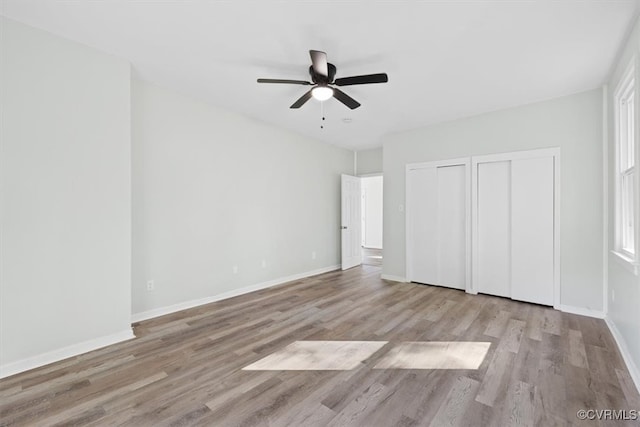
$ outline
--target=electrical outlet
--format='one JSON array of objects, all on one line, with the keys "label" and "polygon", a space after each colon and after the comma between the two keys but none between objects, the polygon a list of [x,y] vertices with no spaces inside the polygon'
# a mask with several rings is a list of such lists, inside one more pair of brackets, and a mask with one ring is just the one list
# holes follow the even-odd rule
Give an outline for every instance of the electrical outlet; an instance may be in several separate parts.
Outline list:
[{"label": "electrical outlet", "polygon": [[312,251],[311,256],[311,257],[314,261],[316,258],[316,251]]},{"label": "electrical outlet", "polygon": [[233,273],[236,274],[238,273],[238,267],[239,266],[235,265],[233,267]]},{"label": "electrical outlet", "polygon": [[147,283],[147,290],[150,291],[154,290],[155,289],[155,285],[154,280],[149,280]]}]

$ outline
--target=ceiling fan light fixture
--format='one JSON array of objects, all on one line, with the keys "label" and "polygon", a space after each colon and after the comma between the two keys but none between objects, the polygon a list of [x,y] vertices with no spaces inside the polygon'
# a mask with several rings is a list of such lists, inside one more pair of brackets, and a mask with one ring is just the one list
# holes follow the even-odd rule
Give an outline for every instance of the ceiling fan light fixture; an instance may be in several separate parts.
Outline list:
[{"label": "ceiling fan light fixture", "polygon": [[334,93],[333,89],[331,87],[325,86],[315,86],[311,92],[314,99],[321,101],[325,101],[333,97]]}]

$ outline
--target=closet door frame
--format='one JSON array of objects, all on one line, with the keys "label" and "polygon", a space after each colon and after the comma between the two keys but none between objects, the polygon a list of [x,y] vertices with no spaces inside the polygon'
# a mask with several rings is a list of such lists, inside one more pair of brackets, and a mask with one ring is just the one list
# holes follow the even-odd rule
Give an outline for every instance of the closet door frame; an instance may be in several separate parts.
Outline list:
[{"label": "closet door frame", "polygon": [[472,265],[471,260],[471,207],[470,203],[471,195],[471,181],[470,177],[471,163],[471,157],[460,158],[407,164],[405,174],[405,254],[406,282],[412,282],[412,257],[411,248],[413,247],[412,212],[412,188],[409,176],[412,170],[454,166],[464,166],[465,174],[465,277],[465,291],[469,293],[471,290],[471,269]]},{"label": "closet door frame", "polygon": [[[541,149],[475,156],[471,157],[471,208],[471,253],[478,253],[478,164],[505,161],[546,157],[552,157],[554,161],[554,210],[553,214],[554,226],[554,232],[553,239],[554,251],[553,282],[554,308],[560,309],[561,303],[560,260],[560,202],[561,198],[560,185],[560,148],[557,147]],[[478,274],[478,264],[472,260],[471,273],[472,276],[470,288],[467,292],[474,294],[478,293],[476,286]]]}]

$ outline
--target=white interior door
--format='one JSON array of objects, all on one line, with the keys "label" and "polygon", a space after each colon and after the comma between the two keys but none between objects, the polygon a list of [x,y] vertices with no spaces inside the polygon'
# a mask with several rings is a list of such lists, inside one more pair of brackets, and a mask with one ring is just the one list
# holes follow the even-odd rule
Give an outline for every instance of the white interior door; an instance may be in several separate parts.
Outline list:
[{"label": "white interior door", "polygon": [[511,218],[510,161],[498,161],[494,162],[478,163],[474,185],[477,194],[476,207],[476,223],[475,242],[473,255],[474,261],[474,288],[478,292],[507,297],[511,296],[510,275],[511,257],[510,228]]},{"label": "white interior door", "polygon": [[361,244],[361,183],[360,178],[353,176],[343,174],[341,177],[341,258],[342,270],[346,270],[362,263]]},{"label": "white interior door", "polygon": [[407,277],[409,281],[444,286],[459,289],[466,289],[468,285],[469,247],[469,208],[468,159],[452,160],[411,165],[407,166]]},{"label": "white interior door", "polygon": [[540,158],[516,159],[511,162],[511,185],[512,189],[511,200],[511,250],[511,298],[519,300],[548,305],[554,305],[554,157],[541,157]]}]

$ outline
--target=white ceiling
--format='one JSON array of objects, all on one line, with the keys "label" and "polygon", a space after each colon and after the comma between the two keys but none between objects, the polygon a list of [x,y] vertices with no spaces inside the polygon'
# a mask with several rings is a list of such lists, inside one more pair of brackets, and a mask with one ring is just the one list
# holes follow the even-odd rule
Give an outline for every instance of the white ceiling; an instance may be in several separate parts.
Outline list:
[{"label": "white ceiling", "polygon": [[[352,150],[379,146],[384,134],[596,88],[606,80],[609,70],[640,9],[636,0],[586,1],[356,1],[138,0],[1,0],[0,14],[128,59],[143,78],[204,100],[215,105]],[[325,102],[325,128],[320,130],[320,103],[312,99],[298,111],[288,107],[309,88],[302,86],[256,84],[257,77],[271,78],[308,79],[309,49],[324,50],[338,70],[336,77],[387,72],[390,83],[343,87],[344,91],[363,104],[353,112],[334,99]]]}]

